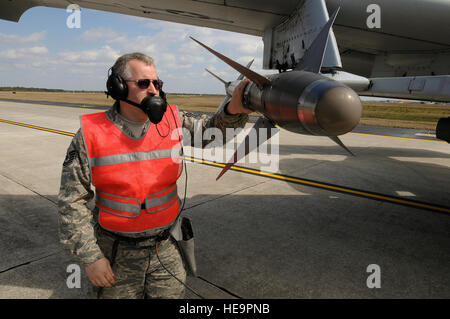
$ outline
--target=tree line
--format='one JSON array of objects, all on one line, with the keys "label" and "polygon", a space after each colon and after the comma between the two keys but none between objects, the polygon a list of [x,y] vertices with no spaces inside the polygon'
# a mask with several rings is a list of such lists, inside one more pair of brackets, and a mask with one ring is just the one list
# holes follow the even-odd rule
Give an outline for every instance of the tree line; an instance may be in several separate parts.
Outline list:
[{"label": "tree line", "polygon": [[0,87],[0,91],[10,91],[19,92],[23,91],[30,92],[79,92],[90,93],[94,93],[103,92],[101,91],[96,91],[76,90],[68,90],[58,89],[54,89],[27,87],[18,87],[12,86],[14,87]]}]

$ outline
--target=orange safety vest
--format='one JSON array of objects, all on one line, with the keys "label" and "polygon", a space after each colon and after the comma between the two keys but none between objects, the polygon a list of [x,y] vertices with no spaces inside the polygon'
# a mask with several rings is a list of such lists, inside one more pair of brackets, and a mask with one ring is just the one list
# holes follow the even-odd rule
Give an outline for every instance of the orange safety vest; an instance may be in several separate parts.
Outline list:
[{"label": "orange safety vest", "polygon": [[102,228],[121,234],[136,233],[151,230],[165,229],[171,226],[179,214],[180,206],[176,183],[182,171],[180,119],[175,105],[169,105],[162,121],[157,125],[151,124],[145,136],[140,139],[135,139],[128,136],[108,118],[105,112],[81,115],[81,128],[88,156],[92,183],[96,189],[96,204],[99,209],[99,223]]}]

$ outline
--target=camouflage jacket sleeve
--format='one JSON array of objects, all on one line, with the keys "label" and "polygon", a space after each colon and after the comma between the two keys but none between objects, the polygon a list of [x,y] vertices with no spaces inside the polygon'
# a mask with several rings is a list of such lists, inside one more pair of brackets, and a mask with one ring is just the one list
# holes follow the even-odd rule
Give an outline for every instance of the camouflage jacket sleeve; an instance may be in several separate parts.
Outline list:
[{"label": "camouflage jacket sleeve", "polygon": [[94,225],[93,212],[85,205],[94,197],[94,193],[91,188],[91,182],[87,155],[82,137],[81,129],[79,130],[73,139],[67,151],[67,154],[62,168],[61,183],[58,199],[59,219],[59,227],[60,241],[64,247],[77,257],[82,264],[86,265],[94,262],[104,256],[96,242],[96,238],[94,232]]},{"label": "camouflage jacket sleeve", "polygon": [[[226,128],[240,128],[244,127],[248,120],[248,115],[244,114],[228,115],[222,110],[222,111],[213,115],[203,114],[195,114],[188,112],[180,111],[179,114],[182,128],[189,131],[191,137],[190,142],[191,146],[194,146],[194,137],[198,134],[202,134],[202,132],[209,128],[215,128],[219,129],[222,133],[224,141],[225,143],[226,133]],[[202,140],[202,148],[213,140]]]}]

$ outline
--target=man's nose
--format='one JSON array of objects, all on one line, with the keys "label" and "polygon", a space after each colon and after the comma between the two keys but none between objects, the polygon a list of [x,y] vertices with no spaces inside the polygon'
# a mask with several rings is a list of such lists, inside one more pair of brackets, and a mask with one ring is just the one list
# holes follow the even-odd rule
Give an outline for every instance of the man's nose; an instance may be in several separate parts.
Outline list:
[{"label": "man's nose", "polygon": [[150,82],[150,84],[147,89],[147,92],[151,94],[158,95],[159,95],[159,92],[155,87],[153,83],[154,82]]}]

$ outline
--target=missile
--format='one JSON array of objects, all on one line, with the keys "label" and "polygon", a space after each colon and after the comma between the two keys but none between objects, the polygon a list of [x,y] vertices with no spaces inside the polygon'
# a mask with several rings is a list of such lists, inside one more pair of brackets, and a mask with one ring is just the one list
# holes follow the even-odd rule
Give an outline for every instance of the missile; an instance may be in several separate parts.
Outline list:
[{"label": "missile", "polygon": [[[243,101],[244,107],[262,114],[264,116],[253,126],[257,130],[273,128],[278,126],[295,133],[328,137],[352,155],[354,155],[341,141],[338,136],[349,132],[357,126],[362,114],[362,105],[358,94],[348,86],[321,75],[320,71],[326,47],[329,32],[339,10],[339,7],[322,29],[304,55],[303,59],[294,70],[265,76],[259,74],[223,55],[195,39],[190,37],[196,42],[246,77],[252,81],[244,88]],[[227,82],[208,70],[206,70],[224,84],[228,99],[242,80]],[[239,160],[236,152],[216,179],[224,174],[226,170]],[[251,150],[246,149],[244,155],[248,154]],[[248,144],[248,137],[243,144]],[[258,145],[263,142],[258,140]],[[225,104],[225,99],[221,106]]]},{"label": "missile", "polygon": [[[360,99],[356,92],[345,85],[318,74],[301,71],[292,71],[268,76],[267,77],[271,84],[260,89],[255,82],[249,83],[244,90],[243,105],[247,108],[262,114],[284,129],[297,133],[308,135],[329,136],[337,136],[350,132],[358,125],[362,112],[362,107]],[[240,80],[226,83],[227,95],[231,95]]]}]

